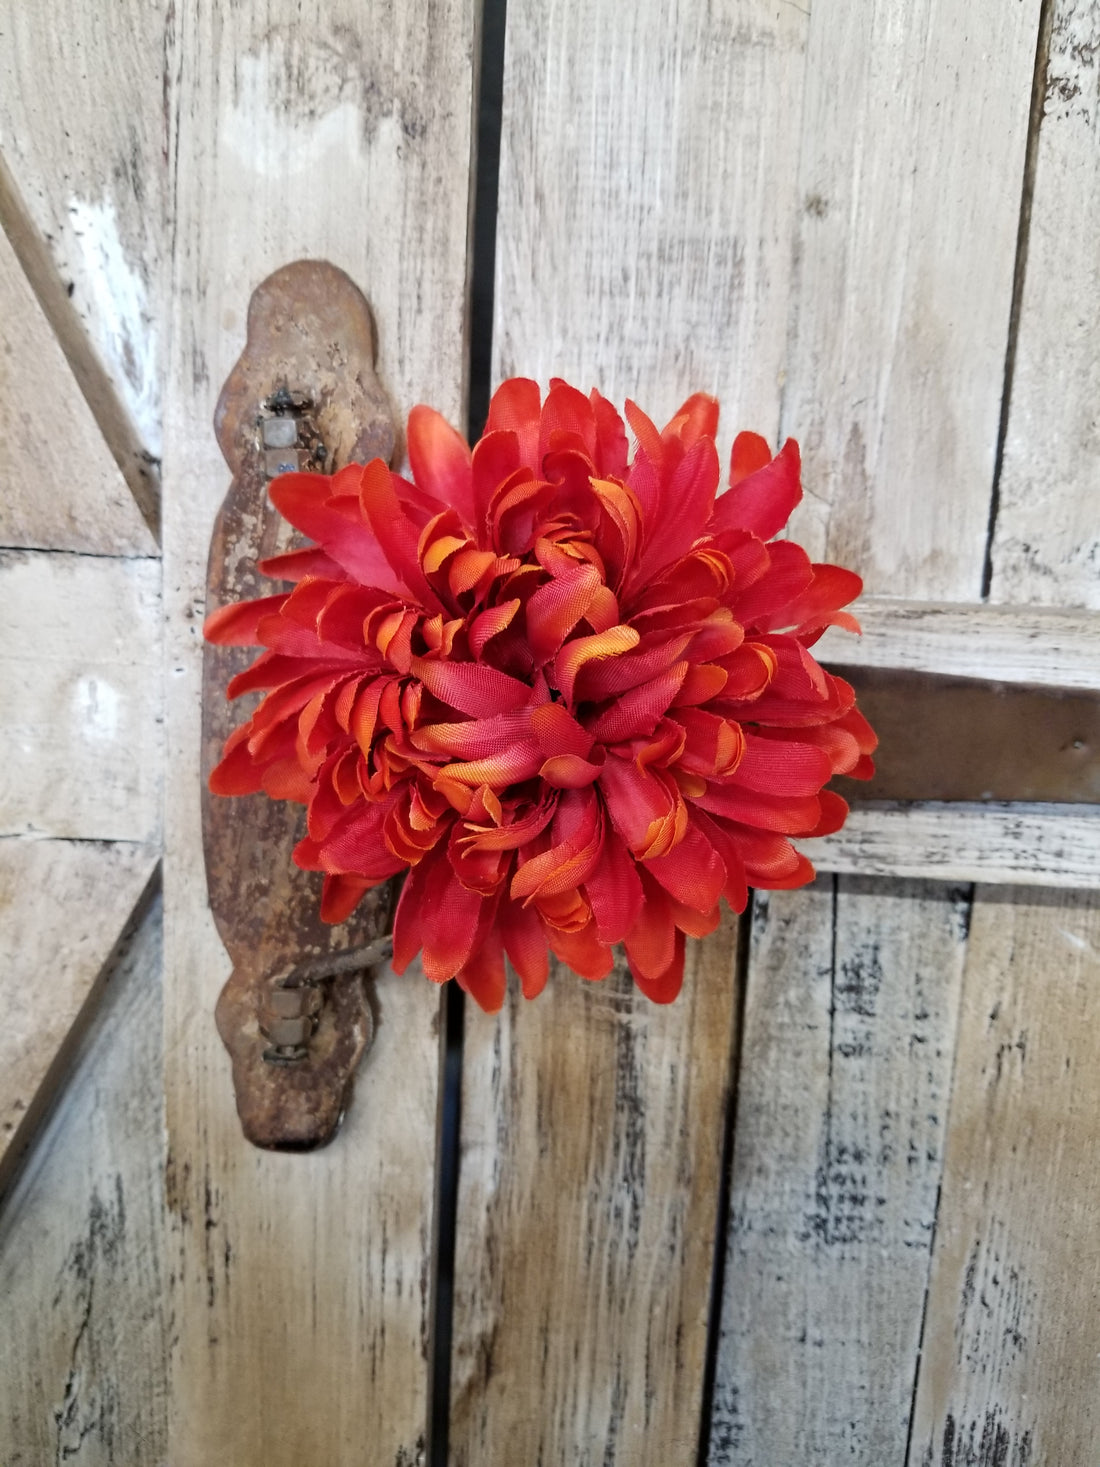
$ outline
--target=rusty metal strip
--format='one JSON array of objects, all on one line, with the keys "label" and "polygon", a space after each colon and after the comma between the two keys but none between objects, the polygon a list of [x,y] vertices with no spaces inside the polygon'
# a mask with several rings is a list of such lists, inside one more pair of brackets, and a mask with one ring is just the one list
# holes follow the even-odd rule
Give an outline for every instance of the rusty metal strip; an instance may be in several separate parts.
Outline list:
[{"label": "rusty metal strip", "polygon": [[875,779],[867,783],[839,779],[834,786],[854,803],[877,800],[1100,803],[1100,692],[1021,685],[900,670],[830,665],[830,670],[854,684],[861,707],[880,737]]},{"label": "rusty metal strip", "polygon": [[[331,1140],[343,1115],[354,1070],[373,1033],[372,1012],[361,969],[379,958],[377,942],[390,929],[392,893],[388,886],[368,895],[350,921],[335,929],[319,921],[320,876],[297,869],[290,855],[302,832],[304,808],[258,796],[230,799],[211,796],[204,786],[229,731],[248,715],[255,699],[226,704],[228,680],[253,660],[250,649],[204,647],[203,715],[203,837],[211,911],[235,968],[216,1006],[219,1032],[231,1056],[238,1111],[247,1139],[260,1146],[306,1150]],[[258,560],[298,544],[266,498],[269,478],[290,468],[333,472],[349,462],[392,456],[395,435],[389,405],[374,372],[374,331],[368,302],[344,273],[323,262],[296,262],[271,275],[254,293],[249,309],[247,343],[220,396],[215,423],[219,444],[234,477],[214,527],[208,571],[208,609],[279,589],[256,572]]]}]

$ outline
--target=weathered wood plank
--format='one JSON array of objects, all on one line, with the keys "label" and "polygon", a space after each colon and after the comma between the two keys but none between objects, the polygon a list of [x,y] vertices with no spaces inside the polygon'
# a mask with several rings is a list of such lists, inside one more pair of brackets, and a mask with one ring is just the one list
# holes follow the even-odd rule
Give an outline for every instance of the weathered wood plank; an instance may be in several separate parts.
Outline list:
[{"label": "weathered wood plank", "polygon": [[161,829],[162,675],[160,663],[160,563],[153,559],[118,559],[36,551],[0,551],[0,697],[7,712],[3,766],[0,770],[0,835],[26,834],[64,838],[158,843]]},{"label": "weathered wood plank", "polygon": [[[734,998],[731,929],[695,954],[697,975],[672,1011],[655,1012],[635,993],[582,987],[566,975],[536,1008],[510,1008],[502,1028],[471,1014],[463,1075],[463,1150],[456,1267],[455,1362],[450,1439],[456,1462],[655,1463],[692,1459],[698,1439],[705,1327],[717,1208],[717,1170]],[[798,132],[807,15],[801,7],[754,3],[681,10],[673,23],[653,3],[624,13],[597,0],[516,1],[508,6],[497,254],[494,374],[566,378],[621,400],[631,395],[660,422],[697,388],[720,395],[726,434],[742,426],[776,434],[788,304]],[[645,1157],[645,1176],[631,1177],[633,1148]]]},{"label": "weathered wood plank", "polygon": [[119,938],[155,871],[158,853],[149,847],[128,843],[78,842],[11,838],[0,840],[0,1007],[5,1017],[0,1036],[0,1189],[29,1142],[49,1099],[64,1078],[72,1044],[93,1008]]},{"label": "weathered wood plank", "polygon": [[657,1464],[694,1461],[699,1422],[720,1166],[730,1064],[736,922],[730,918],[707,942],[690,944],[684,991],[671,1009],[651,1006],[622,971],[592,985],[557,967],[541,1000],[527,1005],[514,983],[503,1015],[491,1019],[467,1006],[455,1284],[451,1459],[459,1467],[488,1463]]},{"label": "weathered wood plank", "polygon": [[1095,689],[1100,683],[1100,616],[1092,612],[1059,607],[1001,606],[977,603],[942,603],[869,597],[861,599],[854,609],[864,631],[859,639],[840,631],[828,631],[814,651],[822,661],[874,667],[891,667],[1059,687]]},{"label": "weathered wood plank", "polygon": [[[691,1460],[697,1447],[704,1343],[717,1209],[718,1153],[734,1003],[732,942],[727,929],[696,954],[697,976],[672,1011],[655,1012],[638,995],[563,979],[539,1006],[510,1008],[502,1025],[471,1014],[464,1061],[463,1152],[457,1237],[451,1448],[455,1462],[660,1463]],[[681,9],[672,25],[660,5],[636,5],[629,15],[591,0],[515,1],[508,6],[497,246],[494,375],[561,376],[620,401],[629,394],[660,422],[693,390],[710,389],[722,399],[724,432],[749,425],[774,436],[778,423],[793,223],[798,131],[807,17],[802,7],[752,3]],[[633,1148],[645,1151],[645,1177],[631,1176]]]},{"label": "weathered wood plank", "polygon": [[209,427],[217,394],[243,344],[245,312],[252,289],[273,269],[302,255],[326,258],[347,271],[371,299],[378,327],[381,376],[402,414],[419,399],[432,402],[458,422],[462,403],[473,13],[470,3],[392,5],[275,0],[257,9],[206,2],[179,9],[170,43],[170,115],[177,229],[164,471],[169,767],[166,864],[166,1084],[175,1322],[169,1457],[175,1467],[202,1467],[216,1459],[252,1467],[417,1462],[423,1450],[438,1061],[438,992],[416,975],[378,982],[378,1034],[360,1074],[346,1126],[330,1149],[308,1155],[257,1153],[244,1143],[234,1110],[228,1063],[214,1029],[213,1005],[230,967],[208,914],[199,827],[201,624],[209,534],[228,476]]},{"label": "weathered wood plank", "polygon": [[957,881],[973,881],[1089,889],[1100,887],[1100,807],[1086,805],[950,804],[923,803],[910,806],[869,806],[853,810],[842,832],[806,843],[805,850],[819,870]]},{"label": "weathered wood plank", "polygon": [[959,1032],[959,1051],[910,1457],[912,1467],[955,1467],[961,1464],[1085,1464],[1100,1460],[1100,1370],[1096,1324],[1100,1303],[1100,1187],[1095,1160],[1100,1059],[1100,902],[1091,894],[979,890],[975,903]]},{"label": "weathered wood plank", "polygon": [[513,1],[508,8],[498,227],[494,358],[496,375],[563,376],[585,390],[593,384],[616,402],[633,395],[654,419],[663,422],[692,390],[710,390],[722,400],[724,432],[747,428],[775,436],[786,335],[801,92],[808,13],[802,6],[749,3],[679,8],[674,20],[655,2],[623,10],[589,0]]},{"label": "weathered wood plank", "polygon": [[158,902],[148,914],[107,981],[101,1005],[81,1043],[66,1090],[0,1215],[0,1296],[4,1322],[0,1334],[0,1458],[7,1467],[34,1467],[63,1462],[79,1467],[130,1467],[167,1461],[168,1270],[165,1261],[162,1145],[160,927]]},{"label": "weathered wood plank", "polygon": [[166,204],[170,174],[165,107],[165,29],[172,6],[161,0],[120,0],[109,7],[90,7],[76,0],[39,7],[0,0],[0,216],[124,475],[146,510],[155,514],[156,464],[161,452],[161,410],[171,236]]},{"label": "weathered wood plank", "polygon": [[783,405],[783,431],[801,441],[808,493],[792,529],[815,557],[857,567],[870,592],[944,599],[978,599],[981,588],[1007,341],[1039,0],[1004,7],[1000,0],[977,0],[963,8],[919,0],[901,7],[889,1],[815,0],[811,13],[799,178],[800,206],[789,356]]},{"label": "weathered wood plank", "polygon": [[1100,11],[1093,0],[1051,0],[1050,37],[1013,378],[993,550],[991,594],[994,600],[1100,607],[1100,409],[1100,359],[1095,348],[1100,329],[1100,149],[1096,142],[1100,101]]},{"label": "weathered wood plank", "polygon": [[804,1463],[845,1461],[875,1467],[903,1463],[936,1207],[969,903],[969,890],[922,884],[824,878],[805,891],[757,896],[754,913],[733,1166],[732,1205],[709,1461],[717,1467],[803,1467]]},{"label": "weathered wood plank", "polygon": [[0,400],[4,402],[5,426],[0,438],[0,544],[74,550],[104,555],[156,555],[157,546],[79,388],[57,340],[17,260],[5,233],[0,227]]}]

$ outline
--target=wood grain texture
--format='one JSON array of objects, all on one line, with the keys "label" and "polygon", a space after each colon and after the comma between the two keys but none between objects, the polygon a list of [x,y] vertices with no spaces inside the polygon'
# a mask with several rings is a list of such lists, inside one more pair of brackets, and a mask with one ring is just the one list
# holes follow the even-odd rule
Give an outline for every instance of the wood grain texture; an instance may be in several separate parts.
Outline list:
[{"label": "wood grain texture", "polygon": [[1096,1164],[1097,1077],[1100,1067],[1100,904],[1094,894],[978,890],[975,903],[959,1032],[959,1051],[910,1457],[911,1467],[958,1467],[962,1463],[1084,1466],[1100,1459],[1100,1367],[1096,1323],[1100,1300],[1100,1192]]},{"label": "wood grain texture", "polygon": [[814,651],[822,661],[877,667],[892,667],[1056,687],[1095,689],[1100,683],[1100,614],[1058,607],[1005,606],[976,603],[941,603],[868,597],[859,601],[854,609],[864,631],[859,638],[835,630],[827,632]]},{"label": "wood grain texture", "polygon": [[[451,1442],[455,1462],[663,1463],[693,1460],[697,1444],[709,1284],[715,1245],[719,1155],[734,1000],[731,928],[695,954],[696,973],[676,1007],[658,1012],[628,989],[583,987],[566,977],[542,1005],[510,1008],[501,1026],[470,1014],[464,1073]],[[621,401],[629,394],[660,422],[692,391],[707,388],[722,398],[724,433],[750,425],[774,436],[778,424],[792,238],[806,16],[802,7],[757,3],[680,8],[673,21],[659,4],[621,8],[591,0],[513,1],[508,8],[496,263],[494,375],[561,376]]]},{"label": "wood grain texture", "polygon": [[1100,223],[1100,9],[1093,0],[1051,0],[1049,45],[1013,379],[993,551],[993,600],[1100,607],[1100,361],[1095,347],[1100,330],[1100,258],[1096,246]]},{"label": "wood grain texture", "polygon": [[0,1008],[6,1018],[0,1036],[0,1193],[54,1092],[65,1077],[69,1052],[94,1007],[119,939],[154,874],[158,853],[150,847],[127,843],[76,842],[11,838],[0,840]]},{"label": "wood grain texture", "polygon": [[150,507],[161,448],[161,406],[168,303],[168,265],[171,237],[166,210],[169,175],[167,120],[164,103],[166,15],[174,8],[162,0],[120,0],[107,8],[64,0],[45,9],[5,0],[0,5],[0,142],[4,163],[0,185],[0,213],[39,296],[129,482]]},{"label": "wood grain texture", "polygon": [[978,0],[962,8],[921,0],[900,7],[891,1],[816,0],[811,11],[799,172],[799,224],[782,428],[803,446],[807,499],[793,519],[793,534],[815,557],[857,567],[870,592],[944,599],[976,599],[980,596],[1008,333],[1039,0],[1005,6],[998,0]]},{"label": "wood grain texture", "polygon": [[713,1467],[789,1467],[845,1461],[870,1467],[903,1464],[941,1169],[957,1010],[969,910],[969,891],[930,884],[825,878],[808,890],[757,896],[753,920],[733,1167],[732,1204],[709,1460]]},{"label": "wood grain texture", "polygon": [[1100,807],[1083,805],[924,804],[869,806],[853,810],[842,832],[806,843],[804,849],[819,870],[935,879],[1094,889],[1100,886]]},{"label": "wood grain texture", "polygon": [[692,390],[710,390],[722,399],[724,433],[748,427],[775,436],[785,344],[807,9],[758,0],[679,8],[672,16],[657,2],[624,8],[596,0],[513,0],[508,9],[496,271],[495,375],[562,376],[586,390],[593,384],[616,402],[633,395],[654,419],[663,423]]},{"label": "wood grain texture", "polygon": [[513,982],[503,1015],[491,1019],[467,1006],[455,1285],[451,1460],[458,1467],[504,1462],[643,1467],[694,1461],[697,1443],[735,995],[735,921],[729,918],[706,943],[691,943],[683,993],[671,1009],[650,1005],[621,970],[595,985],[556,967],[547,995],[528,1005]]},{"label": "wood grain texture", "polygon": [[109,976],[93,1022],[82,1041],[66,1090],[0,1215],[0,1294],[4,1322],[0,1334],[0,1458],[7,1467],[36,1467],[64,1463],[78,1467],[148,1467],[166,1462],[167,1360],[170,1321],[164,1235],[162,1056],[159,905],[155,903]]},{"label": "wood grain texture", "polygon": [[156,844],[160,838],[163,743],[159,561],[152,559],[119,559],[37,551],[0,551],[0,698],[8,711],[0,785],[0,835],[25,834],[75,839],[135,841]]},{"label": "wood grain texture", "polygon": [[152,555],[158,548],[81,392],[70,367],[5,234],[0,227],[0,400],[4,402],[5,429],[0,438],[0,544],[73,550],[102,555]]},{"label": "wood grain texture", "polygon": [[216,394],[242,348],[249,294],[270,271],[301,256],[325,258],[347,271],[373,303],[380,346],[380,374],[402,416],[415,401],[427,400],[458,421],[462,405],[473,15],[469,4],[333,4],[273,0],[257,8],[205,3],[180,8],[170,40],[170,126],[176,236],[164,475],[169,764],[166,864],[166,1081],[174,1321],[169,1461],[176,1467],[203,1467],[216,1459],[250,1467],[373,1462],[411,1467],[423,1454],[438,1062],[438,992],[417,975],[382,977],[377,986],[377,1038],[359,1076],[346,1127],[328,1150],[308,1155],[259,1154],[244,1142],[235,1113],[228,1064],[213,1024],[214,1003],[230,966],[208,915],[199,828],[201,627],[208,538],[229,479],[211,429]]}]

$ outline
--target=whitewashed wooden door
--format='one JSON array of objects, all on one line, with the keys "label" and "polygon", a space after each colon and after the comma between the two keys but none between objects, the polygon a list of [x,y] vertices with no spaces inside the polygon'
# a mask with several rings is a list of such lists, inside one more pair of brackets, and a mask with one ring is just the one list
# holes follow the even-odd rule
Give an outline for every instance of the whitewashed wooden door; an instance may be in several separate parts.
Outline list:
[{"label": "whitewashed wooden door", "polygon": [[697,949],[681,1001],[658,1012],[616,977],[592,988],[558,972],[542,1001],[464,1020],[450,1394],[428,1443],[433,1243],[440,1081],[438,1002],[426,983],[380,980],[381,1031],[336,1144],[313,1157],[258,1154],[241,1142],[212,1005],[229,966],[206,912],[198,823],[200,634],[207,536],[227,478],[209,426],[217,392],[241,346],[248,294],[271,269],[303,254],[332,259],[366,290],[377,314],[381,375],[399,412],[425,399],[461,423],[467,386],[469,235],[477,96],[501,84],[499,210],[477,220],[496,248],[492,374],[562,375],[667,415],[691,389],[720,395],[726,441],[741,427],[801,439],[808,495],[795,531],[814,554],[857,566],[867,581],[863,640],[845,660],[1090,689],[1100,682],[1098,278],[1100,9],[1093,0],[949,3],[753,0],[619,6],[601,0],[234,6],[209,0],[30,7],[0,2],[0,369],[6,429],[0,437],[0,656],[10,716],[4,747],[0,1108],[0,1462],[314,1467],[444,1461],[476,1467],[683,1464],[1089,1467],[1100,1458],[1100,1189],[1094,1179],[1100,986],[1100,821],[1095,806],[864,808],[815,855],[823,875],[812,889],[763,897]]}]

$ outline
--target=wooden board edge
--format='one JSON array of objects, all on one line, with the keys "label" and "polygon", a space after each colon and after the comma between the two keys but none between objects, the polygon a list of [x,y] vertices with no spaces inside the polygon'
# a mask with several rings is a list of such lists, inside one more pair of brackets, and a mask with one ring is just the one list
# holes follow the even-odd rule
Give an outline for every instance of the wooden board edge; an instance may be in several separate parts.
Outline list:
[{"label": "wooden board edge", "polygon": [[806,844],[805,851],[819,872],[930,879],[944,881],[1087,889],[1100,888],[1100,806],[1080,805],[943,803],[867,806],[853,811],[841,832]]},{"label": "wooden board edge", "polygon": [[161,868],[159,853],[151,845],[147,850],[147,870],[138,897],[106,954],[78,1012],[14,1131],[0,1156],[0,1209],[4,1205],[38,1137],[64,1091],[75,1057],[99,1007],[104,991],[126,948],[160,890]]}]

